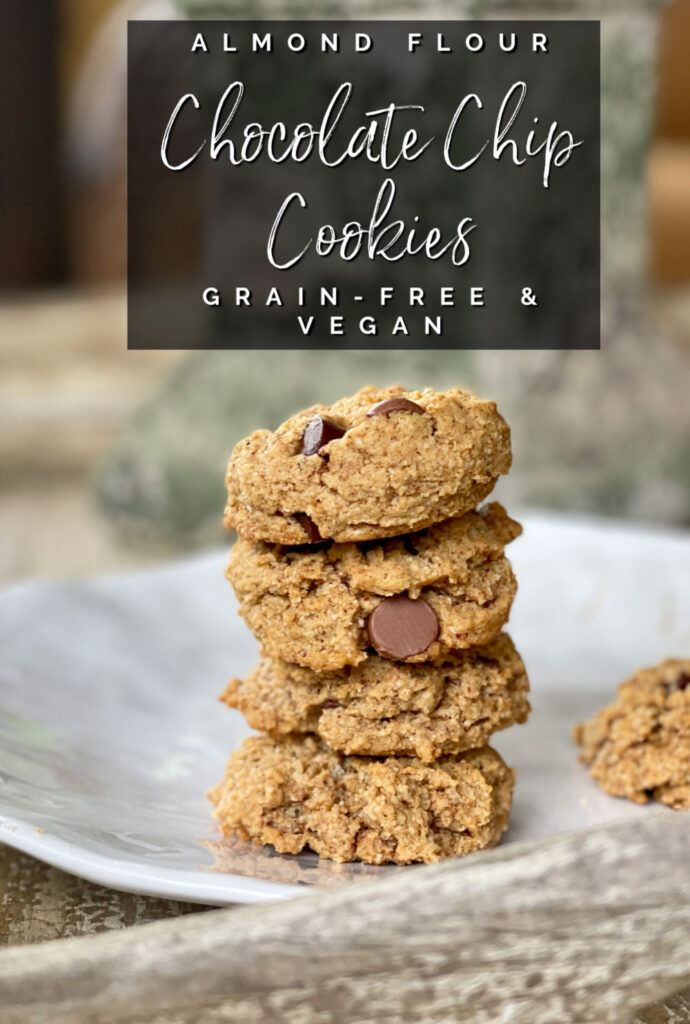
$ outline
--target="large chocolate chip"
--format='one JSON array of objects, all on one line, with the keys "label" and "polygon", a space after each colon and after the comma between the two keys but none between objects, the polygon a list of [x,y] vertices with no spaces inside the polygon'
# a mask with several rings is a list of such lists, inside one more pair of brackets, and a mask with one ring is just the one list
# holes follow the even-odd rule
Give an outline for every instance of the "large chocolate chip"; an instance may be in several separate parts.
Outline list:
[{"label": "large chocolate chip", "polygon": [[302,439],[302,453],[309,456],[317,454],[323,447],[331,441],[342,437],[346,431],[322,417],[314,416],[305,427]]},{"label": "large chocolate chip", "polygon": [[402,594],[384,599],[369,616],[368,631],[372,644],[380,654],[398,660],[403,660],[423,652],[438,638],[439,624],[435,613],[429,604],[421,598],[414,600]]},{"label": "large chocolate chip", "polygon": [[682,691],[686,690],[690,684],[690,674],[685,672],[681,672],[676,682],[676,688]]},{"label": "large chocolate chip", "polygon": [[416,414],[423,414],[425,410],[417,404],[403,397],[394,397],[380,402],[371,407],[366,414],[367,417],[382,416],[389,416],[392,412],[401,411]]},{"label": "large chocolate chip", "polygon": [[295,513],[294,517],[307,535],[308,543],[312,544],[321,543],[324,539],[321,535],[316,524],[309,516],[304,513]]}]

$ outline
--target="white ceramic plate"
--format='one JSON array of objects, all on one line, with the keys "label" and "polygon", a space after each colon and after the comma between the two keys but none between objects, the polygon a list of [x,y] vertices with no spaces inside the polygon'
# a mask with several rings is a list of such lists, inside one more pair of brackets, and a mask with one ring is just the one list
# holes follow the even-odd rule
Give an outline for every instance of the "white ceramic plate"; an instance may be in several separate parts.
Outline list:
[{"label": "white ceramic plate", "polygon": [[[313,856],[285,857],[246,844],[218,841],[204,793],[221,775],[226,758],[249,731],[241,717],[215,700],[229,675],[245,673],[257,655],[256,645],[238,615],[230,588],[223,578],[225,551],[152,571],[92,581],[26,584],[0,595],[0,839],[58,867],[114,888],[218,905],[295,896],[311,884],[337,882],[396,869],[332,865]],[[505,842],[537,837],[651,811],[603,795],[577,762],[570,727],[610,698],[617,683],[641,665],[690,651],[690,541],[687,534],[654,532],[616,524],[531,514],[522,517],[526,532],[510,552],[521,587],[509,627],[531,673],[533,713],[528,724],[496,735],[494,744],[518,773],[515,807]]]}]

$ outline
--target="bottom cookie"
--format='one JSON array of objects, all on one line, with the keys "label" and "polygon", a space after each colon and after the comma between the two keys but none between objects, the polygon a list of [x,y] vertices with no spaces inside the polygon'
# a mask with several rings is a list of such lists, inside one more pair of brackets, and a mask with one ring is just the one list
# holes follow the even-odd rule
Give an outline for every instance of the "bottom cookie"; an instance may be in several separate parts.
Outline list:
[{"label": "bottom cookie", "polygon": [[415,758],[341,756],[313,736],[288,736],[280,737],[258,736],[249,738],[229,760],[224,778],[209,794],[223,833],[262,844],[272,844],[278,852],[295,854],[307,847],[323,857],[342,862],[360,860],[371,864],[430,862],[446,857],[460,856],[495,845],[507,827],[515,775],[489,746],[442,758],[430,766]]},{"label": "bottom cookie", "polygon": [[654,798],[676,809],[690,809],[690,660],[668,659],[656,667],[641,670],[619,686],[615,702],[599,711],[590,721],[575,728],[575,740],[582,748],[581,761],[589,766],[591,776],[609,794],[642,803]]}]

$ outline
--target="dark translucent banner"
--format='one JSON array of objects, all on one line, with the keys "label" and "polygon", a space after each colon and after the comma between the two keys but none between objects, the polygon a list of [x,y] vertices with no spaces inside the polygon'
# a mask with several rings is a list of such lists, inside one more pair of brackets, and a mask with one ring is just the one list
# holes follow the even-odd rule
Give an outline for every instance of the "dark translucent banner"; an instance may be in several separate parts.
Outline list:
[{"label": "dark translucent banner", "polygon": [[129,348],[413,348],[582,349],[599,347],[600,240],[599,191],[599,22],[294,22],[130,22],[128,100]]}]

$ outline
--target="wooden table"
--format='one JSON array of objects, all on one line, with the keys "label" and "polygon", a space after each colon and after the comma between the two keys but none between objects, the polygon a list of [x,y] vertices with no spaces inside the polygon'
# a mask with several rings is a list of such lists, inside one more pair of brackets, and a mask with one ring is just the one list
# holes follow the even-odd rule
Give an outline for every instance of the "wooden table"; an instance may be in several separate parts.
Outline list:
[{"label": "wooden table", "polygon": [[[133,552],[108,530],[90,502],[88,483],[91,467],[134,407],[181,356],[173,353],[126,353],[124,345],[124,296],[117,293],[86,297],[56,297],[3,309],[3,338],[0,353],[0,429],[0,496],[0,583],[40,576],[88,574],[140,564],[155,557],[149,552]],[[151,922],[199,913],[208,908],[116,892],[73,877],[0,845],[0,946],[17,946],[129,928]],[[636,1017],[637,1024],[690,1023],[690,989],[666,1002],[649,1007]],[[158,1024],[179,1019],[173,1014],[155,1017]]]}]

